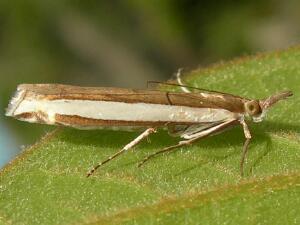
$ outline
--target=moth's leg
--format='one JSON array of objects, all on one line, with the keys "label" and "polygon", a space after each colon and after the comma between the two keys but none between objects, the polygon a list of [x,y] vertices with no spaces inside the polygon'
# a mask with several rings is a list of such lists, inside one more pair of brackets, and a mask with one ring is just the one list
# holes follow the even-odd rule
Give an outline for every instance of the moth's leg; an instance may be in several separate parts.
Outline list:
[{"label": "moth's leg", "polygon": [[176,74],[176,79],[178,84],[183,86],[180,87],[183,92],[187,93],[191,93],[191,91],[186,87],[184,87],[185,83],[184,85],[181,79],[181,74],[183,73],[181,73],[183,69],[182,68],[178,69],[178,70]]},{"label": "moth's leg", "polygon": [[248,152],[248,148],[250,141],[252,137],[249,129],[247,124],[243,118],[242,120],[240,120],[241,125],[242,125],[245,137],[246,138],[243,146],[243,150],[241,155],[240,166],[240,171],[242,177],[244,173],[244,164],[247,152]]},{"label": "moth's leg", "polygon": [[99,167],[115,158],[136,145],[141,141],[152,133],[156,132],[156,129],[154,128],[149,128],[146,130],[141,134],[129,143],[123,147],[120,151],[116,152],[115,154],[110,156],[110,157],[105,160],[101,162],[95,166],[87,173],[87,177],[91,176]]},{"label": "moth's leg", "polygon": [[141,166],[150,159],[158,155],[163,153],[172,151],[177,148],[183,146],[188,145],[202,138],[204,138],[215,133],[217,133],[224,129],[225,129],[228,127],[238,123],[238,120],[236,119],[231,119],[212,127],[194,134],[192,135],[191,139],[181,141],[177,144],[172,146],[167,147],[148,156],[143,159],[138,165],[139,168]]}]

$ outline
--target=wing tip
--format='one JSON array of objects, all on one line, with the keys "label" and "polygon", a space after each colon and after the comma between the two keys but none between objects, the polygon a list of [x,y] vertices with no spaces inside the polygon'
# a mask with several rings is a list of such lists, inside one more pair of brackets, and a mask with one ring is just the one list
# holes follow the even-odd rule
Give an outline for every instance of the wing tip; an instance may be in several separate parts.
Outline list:
[{"label": "wing tip", "polygon": [[18,107],[20,103],[21,103],[25,96],[26,90],[26,84],[21,84],[19,85],[18,85],[17,89],[13,95],[7,107],[5,112],[5,116],[14,116],[14,113]]}]

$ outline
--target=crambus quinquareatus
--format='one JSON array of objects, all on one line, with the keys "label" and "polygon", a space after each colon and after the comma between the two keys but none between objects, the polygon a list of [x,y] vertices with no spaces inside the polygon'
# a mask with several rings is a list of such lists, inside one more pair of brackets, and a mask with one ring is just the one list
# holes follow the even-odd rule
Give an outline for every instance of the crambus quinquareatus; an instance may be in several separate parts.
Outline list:
[{"label": "crambus quinquareatus", "polygon": [[22,84],[18,86],[16,93],[10,103],[5,115],[29,122],[68,126],[80,129],[114,128],[121,129],[145,129],[141,134],[113,155],[98,164],[88,172],[87,176],[92,175],[96,169],[130,149],[146,137],[161,127],[167,128],[170,134],[177,135],[184,139],[177,144],[167,147],[150,155],[140,162],[139,167],[151,158],[159,154],[171,151],[176,148],[190,144],[198,140],[220,132],[230,127],[240,124],[244,130],[245,139],[240,162],[240,169],[242,175],[245,158],[251,138],[251,134],[245,119],[250,118],[255,122],[261,122],[267,110],[277,102],[292,95],[292,91],[284,91],[261,100],[254,100],[229,94],[184,86],[178,73],[177,80],[183,92],[168,92],[156,90],[139,90],[115,88],[84,87],[56,84]]}]

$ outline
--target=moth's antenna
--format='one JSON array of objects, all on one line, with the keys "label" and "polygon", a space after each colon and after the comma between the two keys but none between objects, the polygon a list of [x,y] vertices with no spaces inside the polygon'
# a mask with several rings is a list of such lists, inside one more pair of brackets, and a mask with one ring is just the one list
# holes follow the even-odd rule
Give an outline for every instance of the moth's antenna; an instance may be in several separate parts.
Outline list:
[{"label": "moth's antenna", "polygon": [[180,87],[183,92],[188,93],[198,93],[190,90],[197,90],[203,92],[209,93],[213,93],[225,95],[229,96],[238,97],[238,96],[231,94],[226,93],[224,92],[209,90],[201,88],[194,87],[192,86],[184,85],[181,79],[181,71],[184,69],[180,68],[176,74],[176,79],[178,83],[178,84],[171,83],[158,81],[147,81],[147,87],[148,89],[150,85],[148,84],[159,84],[171,86],[175,86]]},{"label": "moth's antenna", "polygon": [[[155,81],[147,81],[147,86],[149,89],[149,84],[159,84],[171,86],[184,87],[190,89],[196,90],[209,93],[213,93],[225,95],[237,97],[237,96],[230,94],[222,92],[209,90],[200,88],[198,88],[190,86],[177,84],[165,82]],[[188,92],[191,93],[198,93],[196,92]]]},{"label": "moth's antenna", "polygon": [[204,91],[209,91],[207,90],[198,88],[190,86],[177,84],[165,82],[157,81],[147,81],[147,87],[149,88],[150,85],[148,84],[159,84],[171,86],[182,87],[184,87],[192,89]]}]

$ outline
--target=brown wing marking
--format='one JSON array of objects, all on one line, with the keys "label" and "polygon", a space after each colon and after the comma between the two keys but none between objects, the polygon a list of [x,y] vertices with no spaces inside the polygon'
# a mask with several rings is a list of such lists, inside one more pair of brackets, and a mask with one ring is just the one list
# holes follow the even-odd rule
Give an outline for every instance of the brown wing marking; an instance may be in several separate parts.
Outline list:
[{"label": "brown wing marking", "polygon": [[232,112],[243,113],[244,111],[244,103],[247,99],[229,94],[212,92],[187,93],[171,92],[166,92],[155,90],[147,90],[125,89],[119,88],[87,87],[83,87],[55,84],[23,84],[18,87],[18,89],[23,89],[27,90],[26,98],[31,98],[31,97],[50,100],[64,99],[67,100],[85,100],[106,101],[110,101],[130,103],[146,103],[157,104],[186,106],[200,108],[219,108],[228,110]]}]

